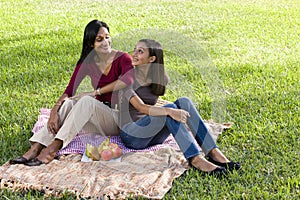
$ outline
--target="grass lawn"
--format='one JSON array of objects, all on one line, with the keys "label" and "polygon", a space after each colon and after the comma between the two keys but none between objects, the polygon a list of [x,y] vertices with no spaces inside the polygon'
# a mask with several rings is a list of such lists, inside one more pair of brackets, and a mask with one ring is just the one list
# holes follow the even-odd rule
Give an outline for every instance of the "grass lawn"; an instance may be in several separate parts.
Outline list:
[{"label": "grass lawn", "polygon": [[[40,108],[45,107],[51,108],[64,90],[80,54],[83,31],[86,24],[91,20],[96,18],[109,24],[114,42],[114,47],[126,51],[131,51],[136,41],[142,37],[151,37],[158,40],[165,46],[167,67],[171,78],[170,87],[165,98],[171,100],[181,96],[190,96],[195,102],[203,118],[234,122],[232,129],[222,134],[218,141],[219,148],[232,160],[241,161],[243,168],[239,173],[233,172],[226,180],[203,176],[198,171],[190,170],[175,180],[172,189],[166,194],[165,199],[300,199],[300,141],[299,137],[300,125],[300,5],[299,0],[261,0],[255,1],[247,0],[237,1],[233,0],[191,1],[154,0],[126,1],[98,1],[94,0],[78,1],[36,0],[19,1],[7,0],[0,2],[1,9],[0,40],[0,65],[1,69],[0,86],[0,165],[4,164],[9,159],[23,154],[30,146],[28,140],[31,135],[31,131],[39,113]],[[42,199],[44,194],[33,191],[21,193],[0,189],[0,199]],[[65,196],[60,199],[74,199],[76,196]]]}]

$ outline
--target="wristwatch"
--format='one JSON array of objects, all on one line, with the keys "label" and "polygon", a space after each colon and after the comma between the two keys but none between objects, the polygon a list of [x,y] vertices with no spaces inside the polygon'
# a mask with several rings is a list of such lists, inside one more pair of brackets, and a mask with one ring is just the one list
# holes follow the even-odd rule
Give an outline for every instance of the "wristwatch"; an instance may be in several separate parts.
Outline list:
[{"label": "wristwatch", "polygon": [[101,93],[100,88],[97,88],[96,91],[97,95],[99,95],[100,97]]}]

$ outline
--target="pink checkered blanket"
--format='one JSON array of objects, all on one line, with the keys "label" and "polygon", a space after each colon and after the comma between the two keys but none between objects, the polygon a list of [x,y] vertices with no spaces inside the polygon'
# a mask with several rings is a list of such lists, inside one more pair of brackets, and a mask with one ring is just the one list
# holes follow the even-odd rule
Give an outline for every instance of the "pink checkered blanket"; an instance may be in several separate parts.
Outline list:
[{"label": "pink checkered blanket", "polygon": [[[97,146],[103,142],[107,137],[92,133],[86,133],[82,131],[80,131],[72,141],[66,147],[62,149],[57,152],[57,156],[59,156],[69,154],[83,154],[85,150],[86,146],[87,143],[92,144],[95,146]],[[111,136],[110,138],[110,142],[115,143],[117,143],[122,149],[124,153],[133,152],[140,152],[155,151],[164,147],[170,147],[179,150],[178,146],[171,134],[165,141],[163,144],[156,145],[145,149],[140,150],[130,149],[124,146],[119,136]],[[32,131],[35,134],[42,128],[49,118],[51,110],[52,109],[43,108],[40,110],[40,114],[38,117],[38,121],[36,122]]]}]

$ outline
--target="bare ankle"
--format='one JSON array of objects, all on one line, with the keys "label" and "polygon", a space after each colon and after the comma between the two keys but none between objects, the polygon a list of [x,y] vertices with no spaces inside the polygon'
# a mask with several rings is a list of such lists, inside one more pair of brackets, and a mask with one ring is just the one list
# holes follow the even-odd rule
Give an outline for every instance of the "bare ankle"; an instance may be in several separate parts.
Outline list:
[{"label": "bare ankle", "polygon": [[31,148],[22,156],[28,160],[32,159],[38,156],[41,151],[42,150],[44,146],[39,143],[33,143],[31,147]]},{"label": "bare ankle", "polygon": [[43,149],[37,157],[39,160],[45,163],[48,163],[52,161],[55,157],[57,152],[62,146],[63,142],[60,140],[54,140],[50,145]]},{"label": "bare ankle", "polygon": [[208,155],[214,160],[218,162],[225,163],[230,162],[227,158],[218,148],[215,148],[211,150]]},{"label": "bare ankle", "polygon": [[217,168],[219,166],[217,166],[212,163],[208,161],[203,157],[200,155],[198,155],[196,156],[192,158],[191,157],[191,162],[192,166],[193,166],[198,169],[202,171],[211,171]]}]

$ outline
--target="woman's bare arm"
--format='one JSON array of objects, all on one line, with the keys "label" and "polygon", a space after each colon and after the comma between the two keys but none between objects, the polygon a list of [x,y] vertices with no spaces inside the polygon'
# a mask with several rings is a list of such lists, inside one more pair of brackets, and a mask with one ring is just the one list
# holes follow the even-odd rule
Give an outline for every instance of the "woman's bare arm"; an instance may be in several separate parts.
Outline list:
[{"label": "woman's bare arm", "polygon": [[146,104],[136,95],[130,98],[130,102],[139,112],[152,116],[169,116],[175,120],[184,123],[186,123],[187,117],[189,117],[190,116],[188,112],[182,109],[177,109],[165,107],[155,106],[150,105]]}]

